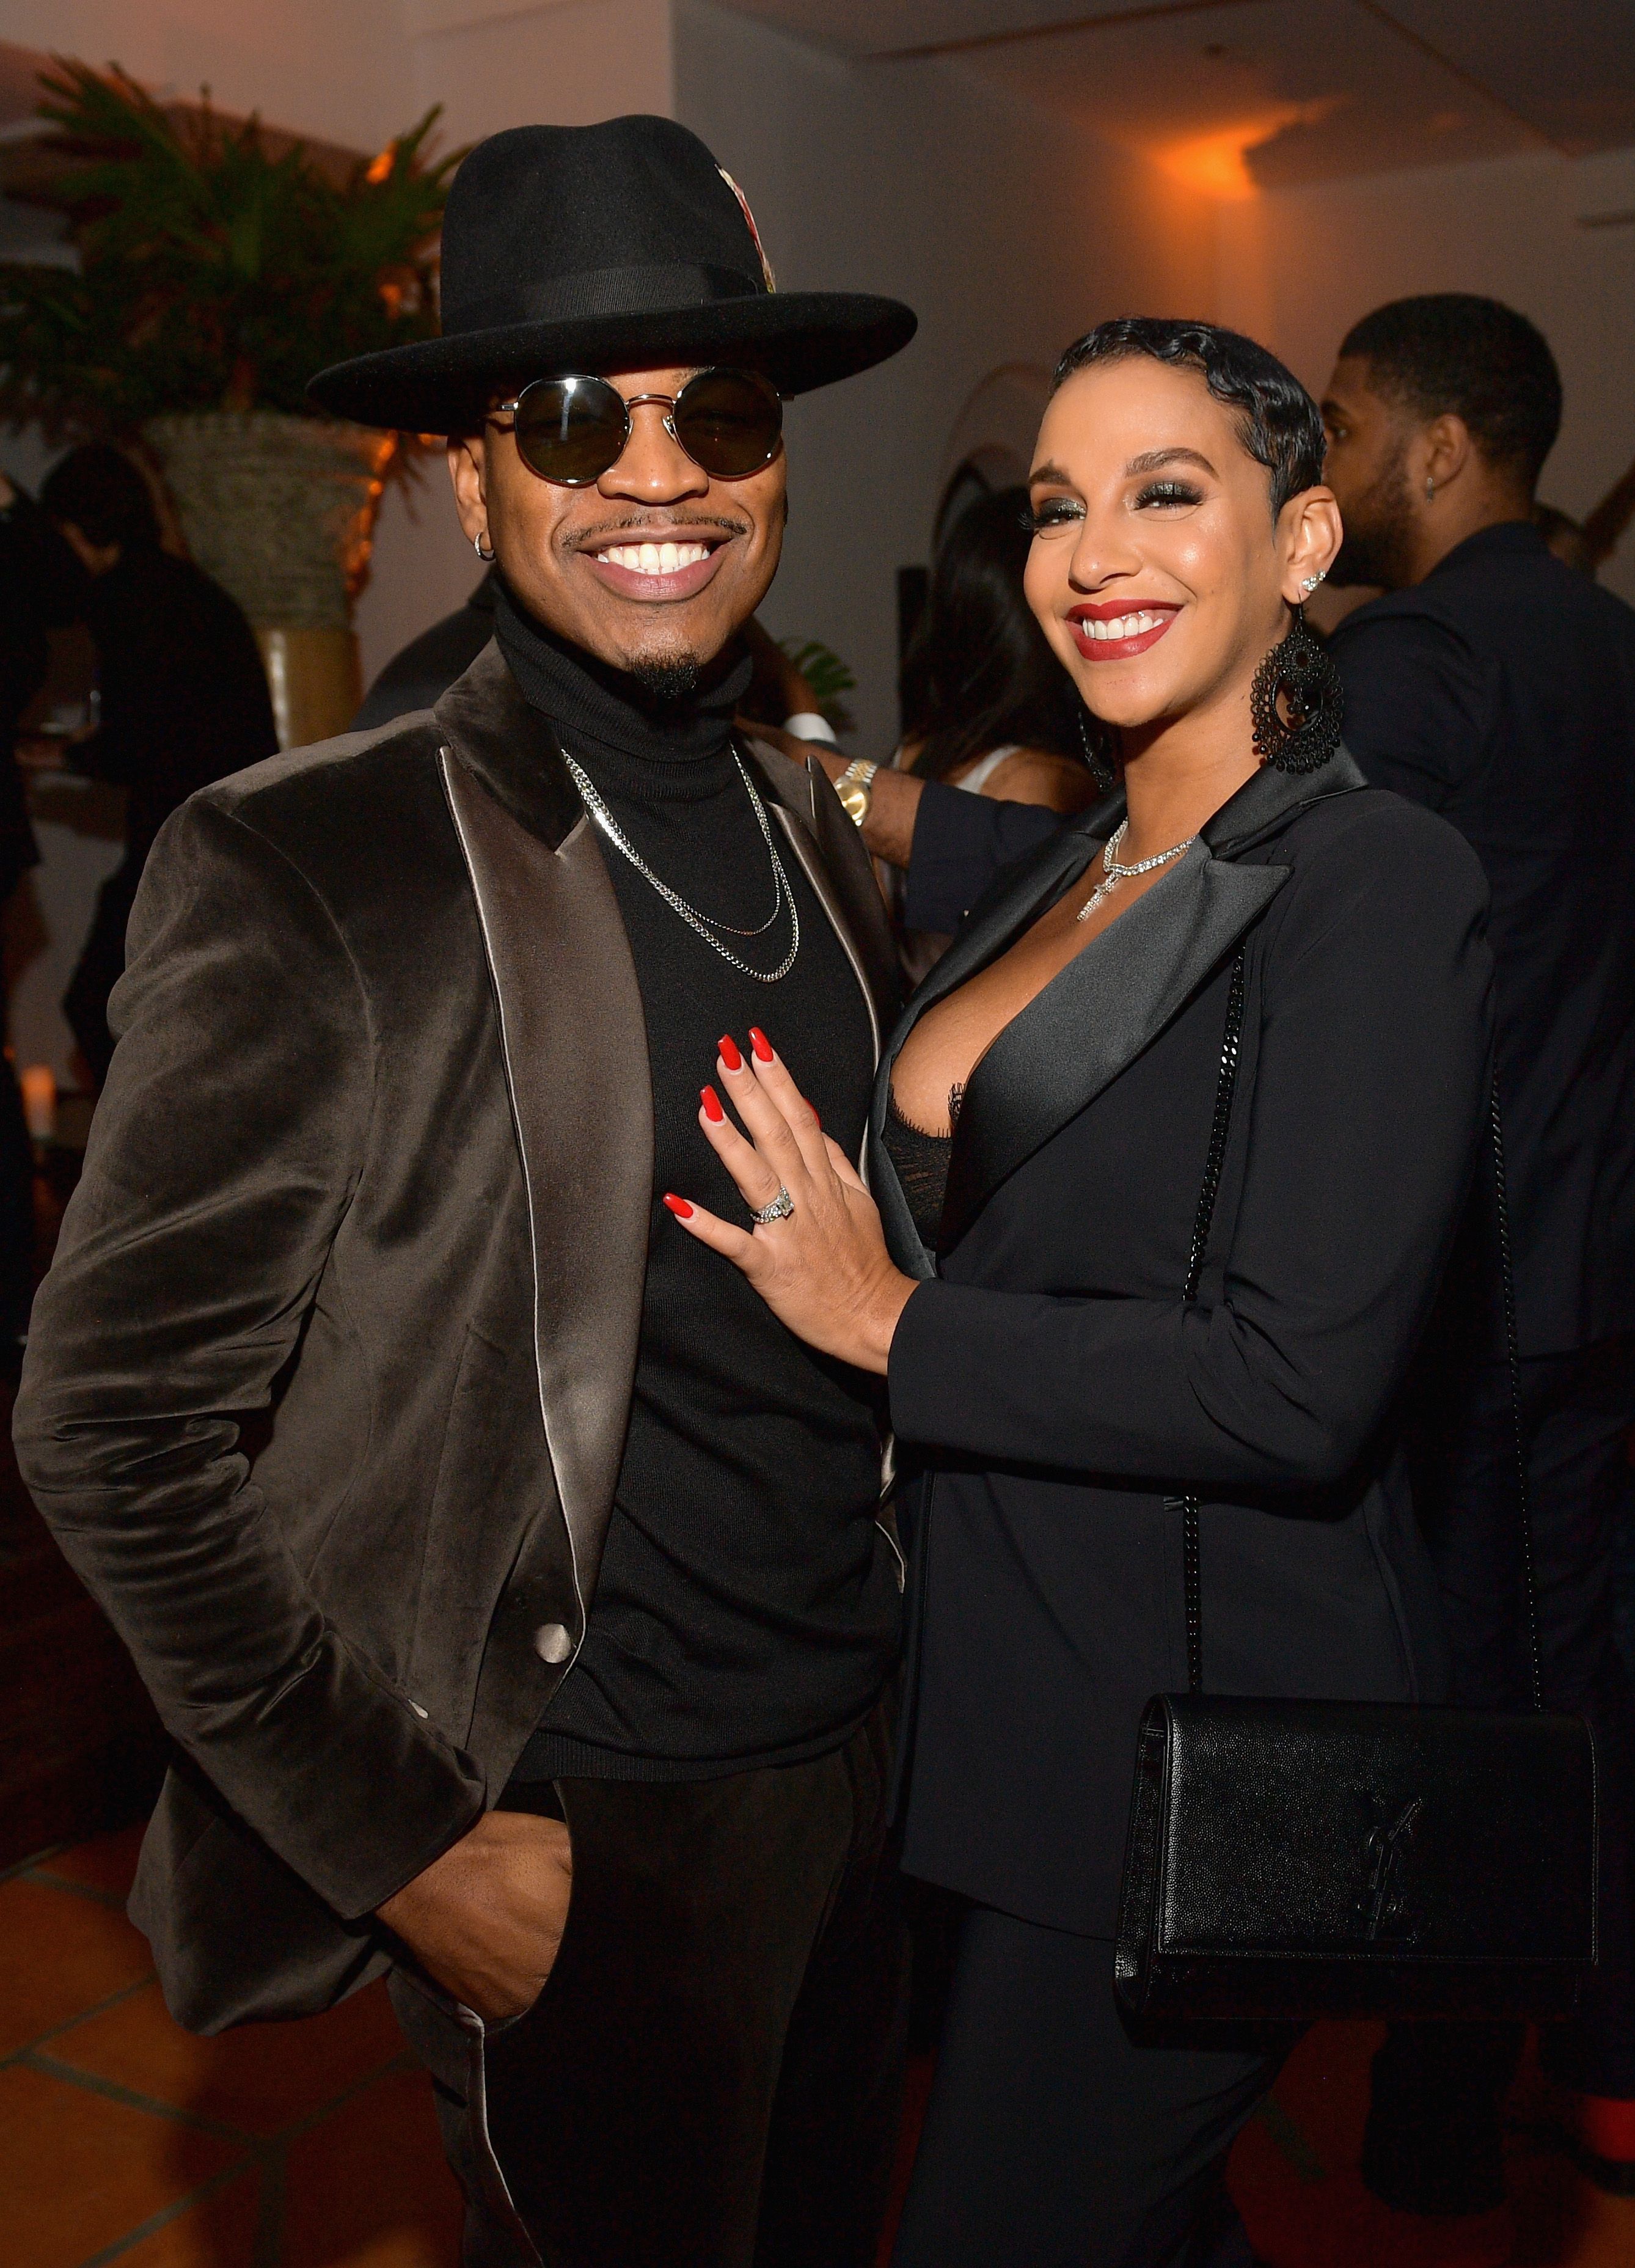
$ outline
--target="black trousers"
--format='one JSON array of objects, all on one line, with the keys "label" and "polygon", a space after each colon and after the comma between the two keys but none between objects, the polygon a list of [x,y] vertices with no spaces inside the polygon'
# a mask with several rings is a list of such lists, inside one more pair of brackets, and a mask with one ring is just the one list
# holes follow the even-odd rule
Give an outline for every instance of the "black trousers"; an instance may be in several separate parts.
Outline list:
[{"label": "black trousers", "polygon": [[[1522,1398],[1546,1706],[1589,1717],[1596,1736],[1601,1817],[1600,1965],[1579,2019],[1543,2029],[1540,2045],[1546,2070],[1563,2085],[1595,2095],[1635,2098],[1635,1901],[1631,1881],[1635,1719],[1629,1675],[1617,1644],[1615,1612],[1617,1525],[1628,1484],[1627,1438],[1635,1419],[1635,1338],[1522,1363]],[[1433,1425],[1421,1428],[1416,1500],[1437,1571],[1453,1664],[1455,1700],[1474,1707],[1526,1707],[1529,1690],[1508,1375],[1498,1364],[1472,1368]],[[1525,2034],[1516,2025],[1395,2027],[1377,2058],[1363,2170],[1378,2195],[1410,2211],[1482,2211],[1503,2197],[1499,2107],[1519,2060]]]},{"label": "black trousers", "polygon": [[1271,2084],[1296,2036],[1293,2029],[1132,2039],[1113,1999],[1111,1943],[1037,1926],[978,1906],[964,1920],[926,2121],[893,2259],[899,2268],[1248,2268],[1253,2254],[1221,2177],[1232,2139]]},{"label": "black trousers", "polygon": [[[492,2031],[406,1975],[394,1979],[393,1998],[406,2032],[433,2073],[446,2147],[468,2198],[466,2268],[872,2268],[897,2142],[906,2023],[906,1944],[885,1829],[889,1742],[881,1709],[842,1749],[809,1763],[681,1785],[564,1779],[555,1789],[573,1837],[574,1878],[568,1926],[546,1991],[527,2016]],[[550,1793],[512,1786],[511,1808],[556,1810]]]}]

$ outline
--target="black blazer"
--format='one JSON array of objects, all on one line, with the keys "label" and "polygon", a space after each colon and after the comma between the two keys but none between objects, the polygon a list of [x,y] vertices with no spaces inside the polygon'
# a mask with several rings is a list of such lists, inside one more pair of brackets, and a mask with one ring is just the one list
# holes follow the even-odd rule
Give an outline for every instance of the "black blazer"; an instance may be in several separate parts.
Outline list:
[{"label": "black blazer", "polygon": [[[168,2006],[195,2029],[320,2008],[387,1962],[372,1914],[494,1800],[582,1640],[612,1506],[636,1363],[652,1201],[652,1114],[643,1011],[626,937],[595,835],[553,739],[491,644],[432,711],[275,758],[196,794],[163,829],[143,880],[111,1019],[121,1038],[55,1256],[35,1305],[14,1429],[22,1474],[69,1559],[129,1645],[179,1752],[144,1843],[131,1911],[151,1940]],[[878,1036],[896,1010],[895,955],[861,843],[821,776],[756,747],[759,786],[845,948]],[[247,1466],[235,1414],[266,1405],[281,1373],[287,1381],[269,1446]]]},{"label": "black blazer", "polygon": [[[1403,1700],[1440,1697],[1444,1675],[1432,1581],[1411,1514],[1392,1409],[1432,1302],[1484,1127],[1491,978],[1481,869],[1450,827],[1365,783],[1344,750],[1308,780],[1263,770],[1223,807],[1175,870],[1093,943],[1004,1031],[971,1075],[955,1135],[938,1256],[924,1252],[880,1141],[890,1064],[918,1014],[990,961],[1083,873],[1109,819],[1106,806],[1046,843],[965,930],[914,1000],[883,1062],[873,1117],[873,1178],[898,1263],[924,1279],[907,1305],[890,1353],[890,1410],[905,1457],[922,1467],[910,1537],[911,1660],[905,1863],[910,1871],[1032,1920],[1091,1934],[1112,1933],[1139,1714],[1153,1693],[1185,1687],[1181,1495],[1201,1496],[1205,1686],[1240,1693]],[[1198,1300],[1181,1301],[1214,1104],[1230,965],[1244,947],[1248,1006],[1226,1160]]]},{"label": "black blazer", "polygon": [[1472,843],[1490,882],[1497,1011],[1496,1061],[1505,1129],[1522,1353],[1563,1351],[1635,1329],[1635,609],[1553,556],[1531,522],[1511,522],[1484,530],[1457,547],[1419,584],[1365,605],[1336,630],[1331,648],[1344,680],[1346,738],[1367,778],[1440,812]]}]

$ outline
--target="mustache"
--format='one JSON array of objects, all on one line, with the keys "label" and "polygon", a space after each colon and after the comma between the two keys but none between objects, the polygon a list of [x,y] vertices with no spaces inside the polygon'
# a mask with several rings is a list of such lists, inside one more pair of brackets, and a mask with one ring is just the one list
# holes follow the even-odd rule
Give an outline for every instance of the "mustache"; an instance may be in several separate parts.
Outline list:
[{"label": "mustache", "polygon": [[593,543],[621,535],[672,536],[687,528],[728,535],[750,535],[754,524],[746,517],[725,512],[630,512],[601,521],[592,527],[579,527],[563,533],[563,547],[580,550]]}]

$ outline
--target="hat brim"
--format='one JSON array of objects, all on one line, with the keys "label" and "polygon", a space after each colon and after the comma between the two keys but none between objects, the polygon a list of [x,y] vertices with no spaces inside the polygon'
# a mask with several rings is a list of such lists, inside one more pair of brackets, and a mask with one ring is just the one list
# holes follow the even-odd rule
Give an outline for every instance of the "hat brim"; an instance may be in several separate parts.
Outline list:
[{"label": "hat brim", "polygon": [[486,387],[556,372],[649,369],[731,359],[760,370],[787,397],[834,383],[882,362],[908,344],[918,325],[914,311],[900,302],[870,294],[755,293],[672,310],[528,323],[457,334],[383,350],[333,365],[309,382],[308,396],[328,414],[360,423],[418,432],[460,431],[470,420]]}]

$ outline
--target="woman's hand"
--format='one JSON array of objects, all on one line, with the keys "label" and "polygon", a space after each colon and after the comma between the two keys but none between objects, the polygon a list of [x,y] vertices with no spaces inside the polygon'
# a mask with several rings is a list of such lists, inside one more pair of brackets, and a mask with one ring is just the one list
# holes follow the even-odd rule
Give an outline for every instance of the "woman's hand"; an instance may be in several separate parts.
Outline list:
[{"label": "woman's hand", "polygon": [[860,1368],[884,1375],[894,1330],[916,1283],[895,1269],[887,1250],[877,1209],[853,1167],[837,1145],[822,1133],[818,1117],[761,1031],[753,1028],[748,1062],[729,1037],[722,1041],[717,1065],[720,1080],[748,1131],[748,1140],[723,1109],[713,1086],[703,1089],[699,1123],[752,1211],[766,1208],[785,1189],[794,1207],[789,1217],[743,1230],[672,1194],[664,1200],[688,1233],[734,1263],[781,1321],[805,1343]]}]

